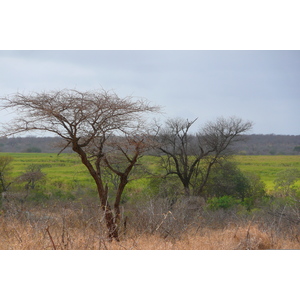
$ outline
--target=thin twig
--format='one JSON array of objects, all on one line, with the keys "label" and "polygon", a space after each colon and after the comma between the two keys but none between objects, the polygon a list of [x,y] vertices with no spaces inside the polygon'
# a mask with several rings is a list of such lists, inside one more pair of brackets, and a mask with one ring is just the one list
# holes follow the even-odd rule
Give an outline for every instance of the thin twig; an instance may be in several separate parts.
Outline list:
[{"label": "thin twig", "polygon": [[46,229],[46,231],[48,234],[53,246],[54,250],[57,250],[54,242],[49,230],[49,225]]}]

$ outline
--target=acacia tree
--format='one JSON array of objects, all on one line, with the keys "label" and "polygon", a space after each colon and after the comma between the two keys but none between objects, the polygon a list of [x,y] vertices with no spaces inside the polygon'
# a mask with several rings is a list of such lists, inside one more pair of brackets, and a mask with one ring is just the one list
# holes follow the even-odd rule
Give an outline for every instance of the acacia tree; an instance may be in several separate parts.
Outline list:
[{"label": "acacia tree", "polygon": [[167,172],[166,175],[174,174],[179,178],[184,188],[185,193],[188,197],[192,192],[197,195],[201,195],[206,184],[213,166],[218,162],[231,154],[230,146],[243,138],[242,134],[252,128],[252,122],[244,122],[238,118],[232,117],[228,119],[219,118],[214,122],[209,122],[195,134],[189,134],[191,126],[195,123],[197,119],[192,121],[186,120],[180,118],[168,120],[163,128],[158,127],[158,136],[159,148],[163,154],[162,156],[163,165]]},{"label": "acacia tree", "polygon": [[[141,155],[151,146],[147,139],[145,124],[142,119],[145,113],[159,112],[159,108],[151,105],[143,99],[135,100],[131,97],[119,98],[115,93],[104,91],[91,91],[83,92],[65,89],[60,91],[37,93],[26,95],[18,93],[10,97],[4,98],[3,108],[16,110],[18,117],[4,129],[5,136],[34,130],[50,132],[62,137],[63,143],[60,153],[67,147],[72,147],[72,150],[78,154],[82,163],[86,166],[96,185],[102,209],[105,215],[106,225],[108,229],[108,238],[119,241],[118,227],[120,219],[120,200],[125,187],[129,180],[129,176]],[[119,182],[113,208],[108,201],[108,185],[102,173],[107,167],[119,177]],[[116,158],[122,156],[126,163],[121,171],[116,166]]]}]

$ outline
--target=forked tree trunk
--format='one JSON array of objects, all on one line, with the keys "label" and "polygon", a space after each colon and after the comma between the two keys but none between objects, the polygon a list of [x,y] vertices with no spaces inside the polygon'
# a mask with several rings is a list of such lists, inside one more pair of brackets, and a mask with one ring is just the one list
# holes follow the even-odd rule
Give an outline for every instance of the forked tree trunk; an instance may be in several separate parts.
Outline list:
[{"label": "forked tree trunk", "polygon": [[101,204],[101,207],[104,213],[105,217],[106,226],[108,230],[108,238],[110,242],[114,239],[119,242],[119,231],[118,220],[115,206],[115,216],[114,214],[111,207],[108,202],[108,189],[107,185],[103,193],[101,186],[99,187],[97,182],[96,182],[98,190],[98,192]]},{"label": "forked tree trunk", "polygon": [[[114,214],[110,206],[107,202],[107,198],[106,201],[106,207],[103,208],[105,211],[106,224],[109,231],[109,240],[116,239],[114,240],[119,241],[119,232],[121,217],[120,204],[122,195],[125,187],[128,182],[127,177],[128,176],[121,176],[120,181],[120,183],[118,187],[115,201],[114,206]],[[107,186],[106,188],[106,192],[104,196],[105,197],[107,197]]]},{"label": "forked tree trunk", "polygon": [[101,179],[88,159],[86,153],[77,145],[79,144],[74,143],[73,146],[73,150],[79,154],[82,162],[87,168],[89,172],[93,178],[97,187],[98,194],[101,205],[101,207],[104,213],[105,218],[106,226],[108,230],[108,238],[110,242],[114,239],[119,242],[119,229],[115,218],[112,210],[108,202],[108,189],[107,184],[105,188]]}]

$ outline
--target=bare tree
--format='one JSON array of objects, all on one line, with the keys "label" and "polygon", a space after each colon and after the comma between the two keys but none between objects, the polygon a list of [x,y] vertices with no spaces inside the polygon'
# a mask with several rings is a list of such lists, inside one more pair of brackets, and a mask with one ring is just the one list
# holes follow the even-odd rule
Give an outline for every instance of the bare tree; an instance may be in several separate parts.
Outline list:
[{"label": "bare tree", "polygon": [[197,119],[190,121],[179,118],[175,119],[171,119],[167,121],[164,128],[159,128],[157,137],[160,144],[159,148],[163,154],[162,157],[163,165],[167,171],[167,175],[174,174],[179,178],[184,188],[186,195],[190,195],[192,189],[194,194],[201,195],[212,168],[217,162],[231,154],[230,146],[243,138],[242,134],[252,128],[252,122],[244,122],[238,118],[232,117],[228,119],[219,118],[214,122],[209,122],[195,134],[189,134],[191,126],[195,123]]},{"label": "bare tree", "polygon": [[2,202],[8,189],[12,182],[8,180],[8,175],[12,168],[11,164],[13,160],[13,157],[9,156],[5,155],[7,156],[0,156],[0,208],[2,208]]},{"label": "bare tree", "polygon": [[[16,110],[18,115],[14,123],[7,126],[4,131],[6,135],[20,133],[35,130],[53,133],[61,137],[64,143],[60,153],[69,146],[77,153],[93,178],[97,188],[102,210],[104,210],[109,240],[115,239],[119,242],[118,223],[120,219],[120,200],[125,187],[129,180],[129,175],[140,157],[150,146],[148,141],[143,117],[145,113],[159,112],[158,106],[152,106],[143,99],[135,100],[131,97],[119,98],[115,93],[104,91],[93,91],[83,92],[65,89],[60,91],[37,93],[26,95],[18,93],[10,97],[2,99],[4,103],[3,108]],[[108,201],[108,182],[104,180],[103,171],[107,167],[119,177],[119,182],[113,209]],[[126,162],[122,171],[116,167],[116,159],[121,157]]]},{"label": "bare tree", "polygon": [[31,164],[26,168],[26,172],[19,176],[16,180],[16,182],[21,183],[25,183],[24,187],[26,192],[26,195],[24,196],[25,200],[29,195],[31,189],[32,190],[36,189],[37,185],[45,182],[46,180],[46,174],[45,174],[41,171],[42,167],[40,165],[36,164]]}]

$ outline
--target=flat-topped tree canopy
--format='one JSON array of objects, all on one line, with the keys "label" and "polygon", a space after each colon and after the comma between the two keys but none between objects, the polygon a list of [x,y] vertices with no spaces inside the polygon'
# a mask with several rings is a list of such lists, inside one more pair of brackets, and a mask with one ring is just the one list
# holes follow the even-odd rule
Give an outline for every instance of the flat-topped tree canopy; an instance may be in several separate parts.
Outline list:
[{"label": "flat-topped tree canopy", "polygon": [[[64,142],[61,151],[70,146],[80,157],[82,162],[88,169],[96,184],[102,209],[105,213],[106,221],[109,232],[109,239],[114,238],[118,241],[118,224],[120,217],[119,205],[121,200],[121,196],[128,181],[131,172],[141,156],[147,149],[151,148],[151,141],[145,117],[148,113],[154,113],[159,112],[160,108],[149,104],[145,99],[137,99],[131,97],[120,98],[116,93],[103,90],[80,92],[82,91],[65,89],[59,91],[25,94],[18,93],[2,99],[2,108],[12,110],[17,114],[13,122],[3,127],[5,136],[31,131],[41,131],[54,133],[62,138]],[[108,202],[108,186],[103,177],[103,172],[106,168],[117,175],[119,179],[114,206],[114,214]],[[122,168],[115,168],[121,155],[122,158]]]},{"label": "flat-topped tree canopy", "polygon": [[65,89],[63,90],[37,93],[33,93],[26,95],[19,93],[13,95],[2,99],[2,108],[11,109],[15,111],[17,116],[14,120],[14,123],[6,126],[5,131],[6,135],[24,132],[24,131],[37,130],[47,131],[57,134],[66,139],[76,137],[88,139],[105,132],[124,132],[133,128],[136,129],[138,125],[142,120],[142,116],[147,113],[160,111],[158,106],[152,106],[144,99],[135,99],[131,97],[120,98],[116,93],[103,90],[88,91],[84,92],[72,89]]}]

